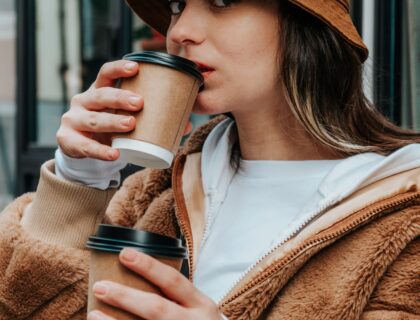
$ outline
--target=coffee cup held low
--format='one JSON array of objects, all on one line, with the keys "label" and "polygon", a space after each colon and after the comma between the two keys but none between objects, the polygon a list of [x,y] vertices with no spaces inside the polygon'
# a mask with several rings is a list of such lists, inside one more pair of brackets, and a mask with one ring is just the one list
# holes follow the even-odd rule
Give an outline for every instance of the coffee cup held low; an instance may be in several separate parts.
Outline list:
[{"label": "coffee cup held low", "polygon": [[86,245],[91,251],[89,277],[88,308],[88,312],[95,310],[99,310],[120,320],[139,320],[140,318],[129,313],[104,303],[95,297],[92,290],[94,283],[101,280],[106,280],[113,281],[134,288],[163,295],[161,290],[136,273],[123,266],[119,261],[118,253],[124,248],[129,247],[152,256],[179,271],[181,268],[183,260],[187,257],[187,252],[180,239],[176,239],[149,232],[136,230],[130,228],[101,224],[98,229],[96,235],[90,236]]}]

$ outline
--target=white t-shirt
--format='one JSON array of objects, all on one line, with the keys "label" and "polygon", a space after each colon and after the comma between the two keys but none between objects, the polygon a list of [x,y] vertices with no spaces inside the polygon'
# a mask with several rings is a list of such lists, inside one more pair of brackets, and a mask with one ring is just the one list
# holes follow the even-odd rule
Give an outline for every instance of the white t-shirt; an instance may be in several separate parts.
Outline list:
[{"label": "white t-shirt", "polygon": [[201,253],[198,258],[194,280],[195,285],[218,303],[227,289],[231,287],[251,265],[261,257],[277,240],[285,236],[290,229],[290,225],[295,219],[304,205],[314,196],[322,180],[339,160],[307,161],[248,161],[242,160],[240,170],[234,175],[228,188],[226,196],[218,211],[211,218],[209,229],[209,235],[201,247]]}]

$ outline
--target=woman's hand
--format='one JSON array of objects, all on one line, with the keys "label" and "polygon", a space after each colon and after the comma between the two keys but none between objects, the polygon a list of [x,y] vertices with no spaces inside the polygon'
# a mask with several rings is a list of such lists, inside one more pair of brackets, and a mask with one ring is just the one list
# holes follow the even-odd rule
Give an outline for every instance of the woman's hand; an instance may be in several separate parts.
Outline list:
[{"label": "woman's hand", "polygon": [[[83,93],[77,95],[72,98],[69,111],[64,114],[61,119],[61,124],[56,136],[58,144],[63,152],[67,155],[73,158],[83,158],[88,157],[103,160],[116,160],[119,156],[119,151],[110,147],[111,143],[111,133],[116,132],[127,132],[132,131],[135,127],[135,118],[132,116],[120,115],[113,113],[117,110],[123,110],[135,113],[140,111],[143,107],[144,103],[142,96],[128,90],[114,88],[115,83],[118,79],[135,76],[139,71],[139,65],[135,62],[124,60],[120,60],[104,64],[99,72],[96,80],[88,90]],[[192,127],[190,122],[185,130],[185,134],[191,131]]]},{"label": "woman's hand", "polygon": [[118,115],[110,112],[118,110],[124,110],[133,112],[137,112],[141,110],[143,106],[143,97],[130,91],[114,88],[115,83],[117,79],[131,77],[137,74],[139,70],[139,65],[134,62],[121,60],[104,64],[100,70],[96,80],[88,90],[73,97],[71,101],[70,108],[61,118],[61,124],[56,136],[58,144],[63,152],[67,155],[74,158],[82,158],[87,157],[104,160],[116,160],[119,156],[119,151],[111,148],[111,132],[129,132],[135,128],[135,119],[131,116]]},{"label": "woman's hand", "polygon": [[[132,249],[124,249],[120,255],[120,261],[127,267],[140,275],[161,289],[161,290],[169,299],[156,294],[134,289],[109,281],[100,281],[96,283],[93,288],[96,297],[104,302],[129,312],[145,319],[152,320],[221,320],[222,318],[217,306],[211,299],[196,289],[192,283],[179,272],[171,267],[162,263],[150,256],[136,251]],[[117,320],[98,311],[91,311],[88,316],[88,320]]]}]

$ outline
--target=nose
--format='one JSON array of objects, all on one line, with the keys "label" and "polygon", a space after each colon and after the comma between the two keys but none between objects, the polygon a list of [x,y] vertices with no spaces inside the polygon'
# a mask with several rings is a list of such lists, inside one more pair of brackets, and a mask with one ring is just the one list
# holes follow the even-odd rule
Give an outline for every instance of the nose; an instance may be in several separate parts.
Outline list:
[{"label": "nose", "polygon": [[193,5],[191,0],[185,7],[183,11],[178,15],[173,17],[172,21],[167,33],[168,49],[169,49],[174,45],[180,46],[184,46],[190,44],[199,44],[203,42],[205,38],[205,19],[203,14],[199,12],[200,10],[197,5]]}]

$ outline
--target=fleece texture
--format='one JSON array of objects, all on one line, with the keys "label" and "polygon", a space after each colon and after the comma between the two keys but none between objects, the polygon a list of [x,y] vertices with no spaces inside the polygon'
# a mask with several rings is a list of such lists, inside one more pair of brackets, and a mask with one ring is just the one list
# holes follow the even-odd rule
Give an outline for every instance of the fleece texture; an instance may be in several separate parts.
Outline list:
[{"label": "fleece texture", "polygon": [[[377,320],[420,319],[420,194],[417,189],[411,189],[409,200],[384,199],[382,209],[373,218],[346,230],[346,221],[339,221],[334,226],[335,230],[345,230],[332,235],[326,230],[308,239],[307,246],[296,255],[259,271],[267,277],[253,279],[252,283],[230,299],[220,303],[220,310],[230,319],[350,319]],[[50,218],[47,225],[52,229],[55,215],[59,221],[59,197],[51,197],[51,203],[44,201],[38,205],[30,207],[38,197],[47,198],[43,190],[81,188],[76,185],[66,184],[52,175],[53,163],[49,162],[41,168],[41,180],[50,188],[39,188],[36,194],[27,194],[17,199],[0,214],[0,320],[41,319],[85,319],[88,283],[89,253],[81,244],[94,231],[94,227],[78,230],[70,219],[67,227],[60,222],[59,227],[76,234],[77,242],[66,238],[61,244],[57,238],[43,239],[42,233],[38,232],[42,226],[36,223],[36,233],[30,224],[21,225],[25,215],[30,215],[32,220],[48,212]],[[129,176],[108,204],[107,193],[93,194],[80,203],[76,192],[67,192],[66,206],[72,205],[76,216],[83,215],[85,208],[95,208],[95,220],[151,231],[170,236],[179,236],[181,232],[177,217],[178,213],[172,189],[172,169],[160,170],[147,169]],[[225,118],[218,117],[197,130],[180,152],[185,155],[201,151],[204,140],[214,126]],[[52,204],[57,209],[54,215],[51,211]],[[372,209],[370,204],[361,211]]]}]

